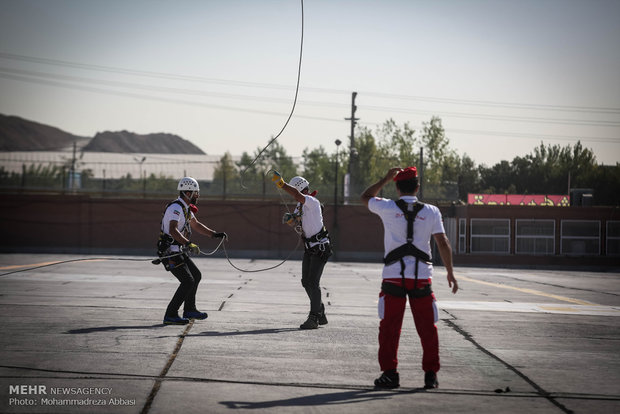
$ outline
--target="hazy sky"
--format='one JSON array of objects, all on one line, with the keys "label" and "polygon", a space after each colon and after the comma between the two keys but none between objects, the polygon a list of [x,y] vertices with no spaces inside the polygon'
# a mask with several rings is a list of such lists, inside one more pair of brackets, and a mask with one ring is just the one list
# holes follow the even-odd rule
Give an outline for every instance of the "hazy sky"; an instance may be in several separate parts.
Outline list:
[{"label": "hazy sky", "polygon": [[[298,104],[294,116],[278,141],[294,156],[321,145],[329,152],[336,151],[335,140],[348,141],[351,92],[356,90],[359,124],[373,129],[389,118],[418,130],[435,115],[441,118],[452,148],[487,166],[530,153],[538,143],[568,145],[581,140],[585,147],[593,149],[599,163],[614,164],[620,160],[620,0],[405,0],[305,0],[303,56]],[[134,0],[0,0],[0,112],[55,126],[76,135],[92,136],[98,132],[126,130],[138,133],[169,132],[189,140],[209,154],[253,152],[280,131],[290,111],[295,92],[302,25],[301,0],[138,1]]]}]

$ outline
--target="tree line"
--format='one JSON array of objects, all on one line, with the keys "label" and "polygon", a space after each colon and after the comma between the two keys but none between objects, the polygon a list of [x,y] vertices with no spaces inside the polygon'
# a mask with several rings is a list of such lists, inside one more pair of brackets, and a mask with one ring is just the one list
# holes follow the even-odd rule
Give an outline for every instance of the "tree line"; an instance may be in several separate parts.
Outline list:
[{"label": "tree line", "polygon": [[[303,152],[301,165],[296,165],[283,146],[276,141],[253,163],[261,149],[257,147],[252,156],[245,151],[236,163],[228,152],[218,162],[208,192],[212,194],[260,194],[271,197],[277,192],[269,182],[270,170],[275,169],[288,179],[296,175],[303,175],[321,195],[322,200],[333,202],[336,191],[339,203],[344,200],[343,178],[351,167],[349,196],[352,202],[356,202],[363,189],[383,176],[391,166],[416,166],[422,173],[422,198],[439,202],[466,202],[468,193],[505,194],[568,194],[569,187],[593,189],[593,204],[620,206],[620,164],[606,166],[597,164],[593,151],[583,146],[580,141],[573,145],[546,145],[542,142],[528,154],[516,157],[511,161],[501,161],[491,166],[477,165],[469,155],[457,153],[451,146],[439,117],[433,117],[423,124],[419,134],[407,123],[399,125],[391,118],[373,130],[362,126],[356,130],[353,148],[349,146],[338,153],[328,153],[324,147],[306,148]],[[396,196],[393,186],[387,186],[383,195],[387,197]]]},{"label": "tree line", "polygon": [[[353,148],[347,143],[337,152],[329,152],[322,146],[304,149],[301,163],[297,163],[277,140],[258,157],[262,148],[258,148],[251,154],[244,152],[239,161],[234,161],[229,153],[224,154],[216,165],[212,182],[200,182],[202,194],[216,197],[277,198],[279,193],[270,180],[270,170],[277,170],[288,180],[298,174],[309,180],[312,190],[318,190],[321,200],[326,203],[333,203],[336,195],[338,203],[348,202],[357,203],[359,195],[366,187],[381,178],[391,166],[416,166],[421,172],[421,199],[437,203],[466,203],[468,193],[505,194],[567,194],[570,188],[592,189],[594,205],[620,206],[620,163],[613,166],[598,165],[592,149],[584,148],[581,142],[564,146],[539,144],[528,154],[516,157],[511,161],[501,161],[491,166],[477,165],[469,155],[459,153],[451,147],[440,118],[432,117],[417,133],[407,122],[400,126],[391,118],[373,130],[364,126],[357,127]],[[129,174],[117,179],[95,178],[91,170],[80,165],[72,165],[72,160],[67,160],[64,165],[24,165],[21,173],[10,172],[0,165],[0,188],[32,188],[59,191],[72,190],[72,169],[79,171],[79,189],[85,191],[109,192],[151,195],[170,194],[179,178],[153,174],[142,177],[133,177]],[[345,200],[344,178],[350,167],[349,199]],[[394,186],[387,186],[382,190],[385,197],[396,197]],[[420,148],[423,156],[421,164]]]}]

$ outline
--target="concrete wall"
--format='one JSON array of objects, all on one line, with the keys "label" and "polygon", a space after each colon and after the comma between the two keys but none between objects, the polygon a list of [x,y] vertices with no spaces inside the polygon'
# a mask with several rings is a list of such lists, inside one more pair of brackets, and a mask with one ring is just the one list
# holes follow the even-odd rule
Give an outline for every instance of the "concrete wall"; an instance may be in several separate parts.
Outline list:
[{"label": "concrete wall", "polygon": [[[0,240],[0,252],[50,252],[55,253],[155,255],[161,217],[166,204],[173,199],[125,199],[98,198],[85,195],[41,195],[3,194],[0,198],[0,215],[2,222],[2,236]],[[290,227],[281,223],[281,218],[288,208],[280,201],[212,200],[204,197],[199,202],[198,219],[215,230],[227,232],[230,240],[225,244],[230,257],[275,258],[282,259],[290,255],[299,239]],[[337,227],[334,222],[334,205],[326,205],[324,215],[325,223],[332,236],[336,253],[335,260],[371,261],[380,262],[383,255],[383,229],[379,218],[362,206],[337,206]],[[588,208],[505,206],[453,206],[440,209],[445,217],[467,218],[510,218],[512,224],[515,218],[554,218],[558,223],[562,219],[600,219],[604,228],[605,220],[620,220],[620,210],[616,208]],[[455,265],[498,266],[620,267],[620,257],[593,256],[585,257],[515,255],[513,247],[510,255],[467,254],[458,254],[457,240],[453,240]],[[199,244],[203,251],[212,251],[219,241],[196,235],[191,239]],[[291,257],[299,260],[303,249],[301,245]],[[292,211],[295,204],[291,201],[287,207]],[[438,253],[434,252],[434,261],[439,261]],[[214,257],[223,257],[221,249]],[[556,230],[557,245],[560,233]]]},{"label": "concrete wall", "polygon": [[[3,195],[0,199],[0,216],[2,220],[3,236],[0,240],[0,250],[6,252],[42,252],[100,254],[154,254],[163,211],[167,203],[173,199],[124,199],[92,198],[86,195]],[[288,208],[280,201],[244,201],[210,200],[203,197],[199,202],[198,219],[216,231],[225,231],[230,237],[226,246],[231,256],[285,258],[296,245],[299,236],[289,227],[281,223],[281,218]],[[340,259],[381,260],[383,246],[382,227],[379,219],[361,206],[338,206],[338,226],[334,228],[334,207],[327,204],[324,215],[325,223],[330,231]],[[213,250],[219,242],[200,235],[194,235],[192,239],[205,251]],[[287,207],[292,211],[295,205],[292,201]],[[301,257],[302,246],[294,257]]]}]

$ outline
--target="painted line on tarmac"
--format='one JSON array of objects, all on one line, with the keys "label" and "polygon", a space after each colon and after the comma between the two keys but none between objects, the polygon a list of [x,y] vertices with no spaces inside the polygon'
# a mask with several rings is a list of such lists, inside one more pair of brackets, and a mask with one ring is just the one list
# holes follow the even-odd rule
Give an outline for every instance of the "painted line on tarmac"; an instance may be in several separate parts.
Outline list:
[{"label": "painted line on tarmac", "polygon": [[546,303],[508,302],[462,301],[437,301],[438,308],[445,310],[467,310],[484,311],[507,312],[541,313],[564,314],[583,315],[598,316],[613,316],[620,317],[620,306],[586,305]]},{"label": "painted line on tarmac", "polygon": [[[419,387],[408,387],[404,386],[391,390],[380,390],[371,385],[334,383],[326,383],[278,382],[254,380],[230,380],[200,377],[178,376],[167,376],[161,381],[172,382],[177,381],[203,383],[219,383],[237,385],[254,385],[270,387],[312,388],[321,389],[372,391],[378,393],[388,393],[392,394],[403,393],[423,393],[499,397],[547,398],[535,392],[526,392],[512,391],[500,393],[496,390],[470,390],[441,388],[430,390]],[[122,380],[134,380],[138,379],[155,380],[159,378],[155,375],[124,373],[68,370],[57,370],[9,365],[0,365],[0,368],[22,371],[47,373],[51,375],[40,375],[28,378],[49,379],[91,379],[95,378],[99,379]],[[555,398],[583,400],[614,401],[620,401],[620,395],[584,393],[549,392],[548,396]],[[15,374],[0,376],[0,378],[15,378]]]},{"label": "painted line on tarmac", "polygon": [[501,358],[477,342],[471,334],[463,328],[457,324],[455,320],[444,319],[443,321],[456,332],[462,335],[464,339],[470,342],[479,350],[497,361],[509,370],[513,372],[534,388],[535,391],[542,397],[567,414],[571,414],[574,412],[569,409],[560,402],[552,395],[524,373],[517,368]]},{"label": "painted line on tarmac", "polygon": [[558,295],[551,294],[543,292],[538,290],[526,288],[521,288],[503,284],[478,280],[469,278],[464,276],[459,276],[459,280],[464,280],[470,282],[476,283],[499,288],[508,289],[514,290],[535,295],[542,296],[580,305],[591,306],[599,306],[597,304],[581,300]]},{"label": "painted line on tarmac", "polygon": [[149,395],[146,400],[145,404],[141,410],[141,414],[146,414],[150,411],[153,401],[157,394],[161,386],[162,382],[167,374],[174,361],[180,350],[184,340],[187,335],[193,326],[194,320],[191,318],[189,323],[186,327],[184,331],[180,336],[175,347],[166,364],[155,382]]}]

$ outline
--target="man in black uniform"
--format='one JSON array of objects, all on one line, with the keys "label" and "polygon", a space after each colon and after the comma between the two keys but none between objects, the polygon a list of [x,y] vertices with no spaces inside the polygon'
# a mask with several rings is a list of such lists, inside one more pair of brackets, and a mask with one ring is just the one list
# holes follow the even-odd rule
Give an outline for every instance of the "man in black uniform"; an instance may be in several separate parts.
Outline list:
[{"label": "man in black uniform", "polygon": [[[212,238],[227,238],[226,233],[214,231],[196,219],[194,214],[197,210],[196,205],[199,195],[199,186],[197,181],[190,177],[183,177],[178,184],[179,197],[167,206],[162,220],[160,238],[158,242],[158,253],[160,257],[168,257],[161,260],[166,269],[172,273],[181,283],[167,307],[163,322],[165,324],[183,325],[189,323],[189,319],[204,319],[208,317],[207,313],[198,311],[196,307],[196,292],[201,279],[201,273],[187,254],[188,249],[193,254],[201,253],[199,247],[190,241],[192,230]],[[184,303],[183,317],[179,317],[178,311],[182,303]]]},{"label": "man in black uniform", "polygon": [[302,264],[302,284],[310,300],[310,312],[306,321],[300,325],[300,329],[317,329],[319,325],[324,325],[328,323],[325,313],[325,308],[321,298],[320,281],[325,264],[332,253],[329,235],[323,223],[322,206],[318,199],[313,196],[317,193],[308,194],[309,183],[305,178],[298,176],[292,178],[287,185],[278,172],[274,172],[272,179],[276,185],[294,198],[298,203],[294,213],[286,213],[284,221],[293,226],[300,226],[305,248]]}]

